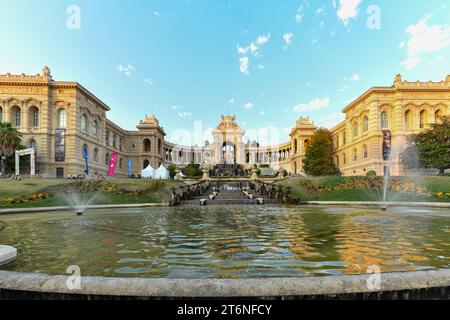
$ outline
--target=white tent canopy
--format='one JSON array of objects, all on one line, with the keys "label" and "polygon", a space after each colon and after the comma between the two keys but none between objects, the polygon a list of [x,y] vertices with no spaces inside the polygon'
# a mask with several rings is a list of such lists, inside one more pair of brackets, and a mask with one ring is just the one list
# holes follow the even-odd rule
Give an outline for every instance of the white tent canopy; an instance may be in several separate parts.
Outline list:
[{"label": "white tent canopy", "polygon": [[141,171],[141,177],[144,178],[151,178],[153,179],[155,175],[155,170],[150,166],[152,165],[148,165],[146,168]]},{"label": "white tent canopy", "polygon": [[161,179],[169,179],[170,177],[169,171],[162,165],[157,169],[156,170],[151,167],[151,165],[148,165],[143,171],[142,169],[141,176],[142,178]]},{"label": "white tent canopy", "polygon": [[154,179],[169,179],[170,177],[169,171],[161,164],[161,165],[156,171],[155,169],[155,174]]}]

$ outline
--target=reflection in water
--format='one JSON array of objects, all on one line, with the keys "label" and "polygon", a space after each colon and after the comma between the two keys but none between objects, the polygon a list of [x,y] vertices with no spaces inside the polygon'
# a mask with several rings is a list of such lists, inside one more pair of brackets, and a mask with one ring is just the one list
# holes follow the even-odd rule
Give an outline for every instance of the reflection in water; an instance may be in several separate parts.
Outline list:
[{"label": "reflection in water", "polygon": [[130,211],[117,210],[91,211],[80,217],[67,213],[48,213],[4,216],[9,228],[0,234],[0,243],[15,246],[19,251],[18,261],[3,268],[8,270],[57,274],[64,274],[69,265],[78,265],[84,275],[124,276],[133,277],[208,278],[293,277],[313,275],[364,273],[369,265],[378,265],[383,272],[450,266],[450,214],[443,210],[412,210],[393,208],[385,212],[375,209],[362,208],[314,207],[216,207],[181,208],[153,208]]}]

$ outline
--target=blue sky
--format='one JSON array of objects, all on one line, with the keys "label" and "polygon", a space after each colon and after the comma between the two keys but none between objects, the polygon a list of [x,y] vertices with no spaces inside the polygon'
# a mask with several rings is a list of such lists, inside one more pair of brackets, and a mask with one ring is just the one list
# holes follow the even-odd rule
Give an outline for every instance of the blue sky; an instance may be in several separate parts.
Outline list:
[{"label": "blue sky", "polygon": [[[108,118],[130,131],[147,114],[156,114],[171,140],[200,127],[202,131],[193,142],[202,144],[203,131],[216,126],[222,114],[236,114],[239,122],[251,138],[257,138],[264,143],[287,140],[289,130],[300,115],[307,115],[318,125],[330,127],[342,119],[341,109],[372,86],[392,84],[395,74],[401,73],[406,80],[442,80],[450,71],[450,1],[332,0],[322,1],[226,0],[72,1],[50,0],[37,1],[25,0],[12,1],[0,0],[0,72],[36,74],[45,64],[50,66],[54,80],[78,81],[111,107]],[[79,20],[71,5],[80,10]]]}]

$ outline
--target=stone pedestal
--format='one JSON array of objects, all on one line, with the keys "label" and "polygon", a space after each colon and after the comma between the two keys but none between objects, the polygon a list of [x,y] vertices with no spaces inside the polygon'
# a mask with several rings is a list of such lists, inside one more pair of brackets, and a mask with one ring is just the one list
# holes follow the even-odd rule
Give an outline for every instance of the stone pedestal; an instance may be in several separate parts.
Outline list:
[{"label": "stone pedestal", "polygon": [[209,169],[205,168],[204,167],[202,171],[203,171],[202,181],[206,181],[210,180],[209,173]]},{"label": "stone pedestal", "polygon": [[283,169],[279,169],[277,173],[277,178],[275,179],[279,180],[283,180],[284,178],[284,171]]},{"label": "stone pedestal", "polygon": [[4,245],[0,245],[0,266],[2,266],[12,262],[16,260],[17,256],[17,249],[13,247]]},{"label": "stone pedestal", "polygon": [[251,173],[250,180],[258,180],[257,170],[252,170]]}]

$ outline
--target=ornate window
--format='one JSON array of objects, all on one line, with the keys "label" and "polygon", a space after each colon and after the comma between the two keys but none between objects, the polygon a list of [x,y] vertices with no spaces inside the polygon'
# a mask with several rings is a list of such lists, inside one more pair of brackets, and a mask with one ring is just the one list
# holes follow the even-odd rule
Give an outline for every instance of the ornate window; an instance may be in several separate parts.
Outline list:
[{"label": "ornate window", "polygon": [[13,121],[10,122],[12,122],[14,127],[20,127],[21,125],[21,109],[18,107],[16,106],[12,108]]},{"label": "ornate window", "polygon": [[354,149],[353,150],[353,161],[357,161],[358,159],[358,153],[356,148]]},{"label": "ornate window", "polygon": [[339,156],[336,156],[336,166],[339,166],[340,165]]},{"label": "ornate window", "polygon": [[368,116],[364,116],[363,121],[363,129],[364,133],[367,132],[368,132],[369,128],[369,121]]},{"label": "ornate window", "polygon": [[119,160],[119,169],[123,169],[122,168],[123,159],[121,157]]},{"label": "ornate window", "polygon": [[419,125],[421,129],[425,128],[426,124],[427,124],[426,121],[426,117],[427,115],[426,110],[422,110],[420,113],[419,118]]},{"label": "ornate window", "polygon": [[67,111],[64,109],[60,109],[59,108],[57,117],[58,119],[57,124],[58,122],[58,128],[66,128],[67,124]]},{"label": "ornate window", "polygon": [[368,157],[368,150],[367,145],[364,145],[363,148],[363,155],[364,159],[367,159]]},{"label": "ornate window", "polygon": [[35,107],[33,107],[32,112],[32,124],[31,122],[33,128],[39,127],[39,110]]},{"label": "ornate window", "polygon": [[[150,152],[151,148],[151,143],[149,139],[144,139],[143,144],[144,153],[145,152]],[[181,151],[180,152],[181,154]]]},{"label": "ornate window", "polygon": [[95,120],[93,121],[92,132],[92,136],[95,138],[99,137],[98,136],[98,124],[97,120]]},{"label": "ornate window", "polygon": [[383,129],[387,129],[389,124],[388,121],[388,116],[386,111],[383,111],[381,114],[381,128]]},{"label": "ornate window", "polygon": [[120,136],[119,141],[119,150],[122,151],[123,147],[123,140]]},{"label": "ornate window", "polygon": [[359,135],[359,130],[358,123],[355,121],[353,125],[353,136],[356,137]]},{"label": "ornate window", "polygon": [[88,120],[86,115],[84,113],[81,117],[81,130],[83,133],[87,133],[87,124]]},{"label": "ornate window", "polygon": [[112,144],[113,142],[113,148],[116,148],[117,146],[117,138],[115,134],[113,134],[113,139]]},{"label": "ornate window", "polygon": [[108,166],[109,166],[110,153],[109,155],[108,151],[105,155],[105,160],[104,158],[105,162],[105,165]]},{"label": "ornate window", "polygon": [[347,144],[346,143],[346,130],[344,130],[343,133],[343,145]]},{"label": "ornate window", "polygon": [[33,139],[31,139],[30,142],[30,148],[34,148],[35,152],[37,151],[37,144],[35,140]]},{"label": "ornate window", "polygon": [[[443,114],[442,110],[437,110],[435,113],[435,123],[440,124],[438,123],[442,123],[443,119]],[[0,117],[0,123],[1,121],[1,115]]]},{"label": "ornate window", "polygon": [[110,144],[110,134],[109,130],[106,130],[105,137],[105,143],[108,147]]},{"label": "ornate window", "polygon": [[404,115],[404,124],[405,130],[409,130],[412,129],[411,122],[411,111],[409,110],[407,110]]},{"label": "ornate window", "polygon": [[99,152],[98,148],[95,148],[94,151],[93,156],[93,160],[94,162],[98,162],[98,152]]},{"label": "ornate window", "polygon": [[346,164],[347,163],[346,154],[347,153],[343,153],[343,163]]}]

